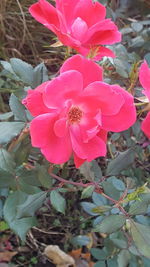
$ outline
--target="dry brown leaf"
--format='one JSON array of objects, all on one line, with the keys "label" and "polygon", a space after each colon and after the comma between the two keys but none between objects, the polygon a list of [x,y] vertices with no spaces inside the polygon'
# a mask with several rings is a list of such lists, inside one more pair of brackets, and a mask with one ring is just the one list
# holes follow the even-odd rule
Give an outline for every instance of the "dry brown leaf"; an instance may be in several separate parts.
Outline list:
[{"label": "dry brown leaf", "polygon": [[64,45],[59,41],[58,41],[54,43],[49,46],[56,48],[54,47],[59,47]]},{"label": "dry brown leaf", "polygon": [[68,254],[70,255],[75,259],[76,267],[93,267],[94,265],[94,264],[91,260],[91,256],[90,252],[83,253],[81,248],[75,250],[73,250]]},{"label": "dry brown leaf", "polygon": [[8,251],[2,251],[4,252],[0,252],[0,262],[10,262],[13,256],[14,256],[19,252],[13,251],[14,252]]},{"label": "dry brown leaf", "polygon": [[73,258],[69,255],[67,254],[63,251],[56,245],[50,245],[45,248],[44,253],[55,265],[56,263],[56,267],[75,267],[75,262]]},{"label": "dry brown leaf", "polygon": [[143,103],[149,103],[149,101],[148,97],[144,96],[140,97],[136,97],[134,98]]}]

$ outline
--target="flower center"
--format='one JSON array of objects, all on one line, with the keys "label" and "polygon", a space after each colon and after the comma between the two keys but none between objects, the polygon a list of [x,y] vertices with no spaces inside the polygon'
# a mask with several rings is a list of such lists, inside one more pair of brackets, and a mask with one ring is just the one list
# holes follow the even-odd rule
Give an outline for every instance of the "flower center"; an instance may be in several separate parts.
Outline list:
[{"label": "flower center", "polygon": [[70,124],[79,123],[82,117],[82,113],[83,114],[81,110],[77,107],[71,107],[71,108],[68,113],[68,120]]}]

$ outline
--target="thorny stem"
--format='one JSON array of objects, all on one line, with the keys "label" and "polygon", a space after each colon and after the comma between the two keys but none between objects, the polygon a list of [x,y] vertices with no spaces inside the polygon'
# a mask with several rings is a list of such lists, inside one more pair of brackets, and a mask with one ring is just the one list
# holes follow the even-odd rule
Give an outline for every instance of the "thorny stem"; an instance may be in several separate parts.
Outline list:
[{"label": "thorny stem", "polygon": [[85,188],[92,185],[92,186],[96,186],[95,187],[94,191],[100,194],[115,204],[115,208],[116,206],[125,216],[129,217],[128,213],[127,213],[121,205],[122,199],[121,197],[119,200],[120,201],[117,201],[105,194],[102,189],[99,185],[98,182],[94,182],[86,183],[87,184],[80,182],[75,182],[68,180],[65,179],[56,175],[50,171],[49,172],[49,173],[51,176],[52,177],[60,182],[61,182],[61,187],[64,184],[69,184],[82,187],[86,187]]}]

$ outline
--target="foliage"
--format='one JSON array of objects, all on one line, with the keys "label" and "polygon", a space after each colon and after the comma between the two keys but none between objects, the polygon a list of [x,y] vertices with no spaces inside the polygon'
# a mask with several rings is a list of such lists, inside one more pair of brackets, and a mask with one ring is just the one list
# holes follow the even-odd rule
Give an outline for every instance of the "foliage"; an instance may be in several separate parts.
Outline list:
[{"label": "foliage", "polygon": [[[85,162],[78,171],[70,160],[67,164],[59,165],[52,165],[44,159],[39,150],[31,146],[29,131],[29,124],[33,118],[22,104],[22,100],[26,95],[29,88],[34,88],[51,78],[44,62],[34,67],[18,58],[12,58],[8,61],[1,60],[0,84],[1,100],[0,130],[0,218],[8,224],[0,224],[0,227],[9,227],[25,242],[31,228],[40,224],[39,217],[45,212],[52,212],[59,218],[67,218],[70,207],[76,211],[80,217],[80,224],[76,234],[69,238],[70,246],[78,247],[89,246],[96,266],[131,266],[143,266],[147,267],[150,256],[150,227],[149,208],[150,202],[149,177],[150,169],[149,165],[150,143],[140,129],[142,114],[145,110],[141,107],[147,105],[140,100],[142,90],[138,80],[138,70],[139,64],[144,57],[150,63],[149,47],[150,41],[149,15],[134,21],[124,16],[120,9],[116,16],[125,21],[125,27],[121,27],[123,38],[122,44],[113,45],[113,50],[117,56],[114,60],[106,56],[98,63],[105,69],[105,80],[110,83],[118,83],[134,95],[137,106],[138,118],[137,122],[129,129],[120,133],[110,133],[108,143],[108,153],[107,158],[99,158],[89,163]],[[94,246],[94,240],[89,238],[88,233],[94,233],[100,236],[101,241]],[[109,6],[108,10],[111,16],[115,13]],[[53,222],[55,226],[60,224],[59,219]],[[74,202],[76,198],[79,205],[75,206]],[[71,223],[74,218],[67,220]],[[108,5],[107,1],[101,1]]]}]

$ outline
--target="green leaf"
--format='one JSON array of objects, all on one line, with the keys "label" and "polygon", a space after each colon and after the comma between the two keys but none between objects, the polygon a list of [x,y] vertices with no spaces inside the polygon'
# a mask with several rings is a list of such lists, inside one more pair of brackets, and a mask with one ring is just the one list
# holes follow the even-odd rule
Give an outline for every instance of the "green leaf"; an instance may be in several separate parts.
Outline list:
[{"label": "green leaf", "polygon": [[19,178],[19,180],[20,180],[27,184],[28,185],[37,186],[41,186],[41,184],[38,178],[38,169],[36,168],[32,168],[34,169],[29,170],[21,166],[21,168],[18,168],[16,172],[16,173]]},{"label": "green leaf", "polygon": [[113,207],[110,206],[105,205],[101,206],[98,206],[92,209],[92,212],[99,214],[100,214],[104,213],[108,211]]},{"label": "green leaf", "polygon": [[133,22],[132,21],[131,26],[136,32],[140,32],[143,28],[143,27],[142,23],[137,22]]},{"label": "green leaf", "polygon": [[120,191],[124,191],[125,189],[125,185],[122,180],[118,179],[117,178],[113,176],[114,177],[110,177],[109,180],[110,181],[112,181],[112,183],[116,189]]},{"label": "green leaf", "polygon": [[52,183],[52,179],[47,170],[45,166],[38,166],[38,178],[42,186],[49,189],[50,187],[51,189]]},{"label": "green leaf", "polygon": [[4,221],[0,221],[0,231],[4,231],[9,229],[9,228],[8,224]]},{"label": "green leaf", "polygon": [[21,239],[23,241],[25,241],[26,235],[27,233],[32,227],[37,225],[37,221],[35,217],[29,217],[27,218],[22,218],[18,220],[15,220],[11,222],[10,227]]},{"label": "green leaf", "polygon": [[40,192],[32,195],[28,195],[24,203],[23,203],[19,205],[18,204],[17,211],[17,217],[18,219],[22,217],[29,217],[34,215],[36,211],[37,210],[41,207],[46,197],[47,193],[48,192]]},{"label": "green leaf", "polygon": [[106,267],[105,261],[99,261],[95,263],[94,266],[95,267]]},{"label": "green leaf", "polygon": [[1,169],[0,170],[0,188],[11,187],[16,187],[16,183],[15,176],[11,174],[10,173],[5,171]]},{"label": "green leaf", "polygon": [[123,249],[127,249],[128,246],[126,241],[125,240],[117,239],[113,238],[115,239],[111,239],[114,244],[115,245],[119,248]]},{"label": "green leaf", "polygon": [[109,177],[106,182],[105,180],[102,184],[102,186],[104,190],[105,194],[109,195],[111,197],[116,200],[118,200],[120,197],[120,191],[116,189],[116,188],[113,183],[113,182]]},{"label": "green leaf", "polygon": [[35,217],[33,217],[18,219],[16,218],[17,210],[17,206],[25,201],[27,194],[24,193],[20,191],[17,191],[11,194],[10,194],[6,200],[4,207],[4,218],[5,220],[13,231],[24,241],[25,241],[25,238],[26,234],[31,227],[36,225],[37,223]]},{"label": "green leaf", "polygon": [[58,191],[54,190],[50,192],[50,200],[52,205],[57,211],[62,213],[65,214],[66,205],[66,201],[64,197],[62,197],[60,193]]},{"label": "green leaf", "polygon": [[92,181],[94,180],[94,173],[91,169],[92,164],[90,163],[92,162],[84,162],[81,166],[80,168],[80,172],[87,180]]},{"label": "green leaf", "polygon": [[107,252],[106,254],[106,251],[104,249],[92,248],[90,251],[93,257],[98,260],[105,260],[107,258],[108,254]]},{"label": "green leaf", "polygon": [[79,235],[73,238],[72,239],[71,241],[73,245],[78,246],[87,246],[91,241],[89,237],[84,235]]},{"label": "green leaf", "polygon": [[114,232],[118,230],[124,225],[126,221],[126,217],[123,215],[110,215],[106,217],[105,217],[99,225],[96,225],[95,229],[93,230],[96,232],[106,233],[109,234]]},{"label": "green leaf", "polygon": [[91,186],[93,185],[89,186],[83,189],[85,190],[82,191],[81,198],[82,199],[87,198],[91,196],[95,188],[95,186]]},{"label": "green leaf", "polygon": [[135,221],[130,221],[130,227],[132,237],[135,244],[135,245],[140,253],[144,256],[150,259],[150,227],[148,226],[143,225],[138,223],[133,222]]},{"label": "green leaf", "polygon": [[33,67],[29,64],[25,62],[20,59],[16,58],[11,58],[10,61],[11,65],[13,70],[22,81],[27,84],[32,86],[33,80]]},{"label": "green leaf", "polygon": [[82,202],[81,205],[84,210],[84,211],[93,216],[100,215],[97,213],[92,212],[92,210],[97,207],[95,204],[88,202]]},{"label": "green leaf", "polygon": [[1,169],[12,174],[14,174],[14,170],[16,165],[12,156],[8,151],[2,148],[0,148],[0,169]]},{"label": "green leaf", "polygon": [[41,189],[38,187],[26,184],[23,180],[19,179],[18,180],[18,184],[17,184],[20,190],[28,194],[28,195],[32,194],[31,195],[41,192]]},{"label": "green leaf", "polygon": [[0,122],[0,144],[4,144],[9,142],[14,138],[19,135],[22,129],[24,128],[25,124],[22,122]]},{"label": "green leaf", "polygon": [[0,114],[0,119],[1,121],[6,120],[7,120],[13,116],[13,113],[11,112],[7,112],[3,114]]},{"label": "green leaf", "polygon": [[93,160],[91,163],[91,171],[95,172],[94,173],[94,175],[95,179],[93,180],[98,181],[102,178],[102,173],[101,169],[96,160]]},{"label": "green leaf", "polygon": [[14,75],[16,75],[10,63],[6,61],[1,60],[0,63],[3,67],[3,68]]},{"label": "green leaf", "polygon": [[106,205],[107,203],[107,199],[103,196],[102,195],[95,192],[93,192],[92,197],[92,199],[95,205],[96,204],[97,206]]},{"label": "green leaf", "polygon": [[26,122],[27,121],[25,109],[24,105],[22,105],[18,98],[13,94],[11,94],[9,101],[9,105],[15,117],[15,120],[23,121]]},{"label": "green leaf", "polygon": [[134,215],[143,214],[147,212],[148,205],[150,204],[150,193],[147,193],[139,195],[139,200],[135,201],[130,207],[129,212],[130,215]]},{"label": "green leaf", "polygon": [[33,88],[37,87],[39,85],[48,80],[48,72],[46,67],[44,63],[41,63],[34,68],[33,77]]},{"label": "green leaf", "polygon": [[90,162],[84,162],[84,164],[82,164],[80,168],[80,172],[87,180],[92,181],[99,181],[102,177],[102,173],[101,169],[96,161],[97,160],[94,160]]},{"label": "green leaf", "polygon": [[120,267],[127,267],[130,261],[131,257],[130,253],[126,250],[122,250],[119,254],[118,257],[118,261],[117,259],[118,265]]},{"label": "green leaf", "polygon": [[117,175],[121,173],[120,172],[130,166],[134,161],[135,156],[135,152],[134,148],[131,148],[129,149],[124,152],[120,152],[119,156],[117,157],[109,163],[107,169],[106,174],[109,176],[113,175]]}]

